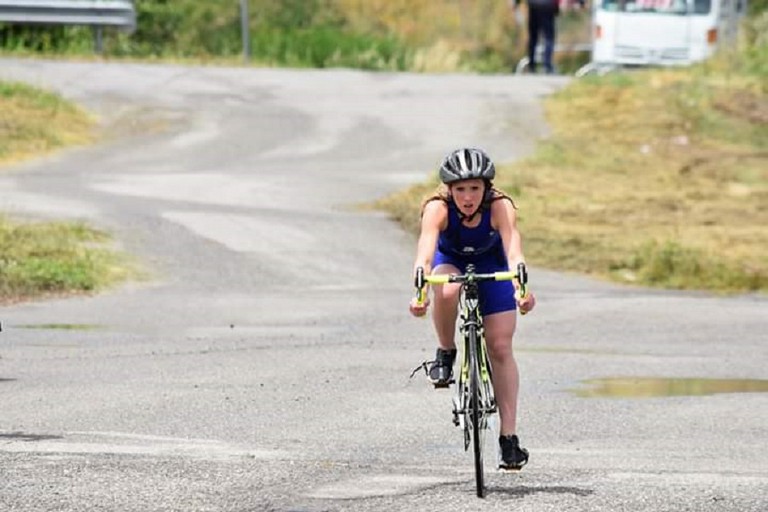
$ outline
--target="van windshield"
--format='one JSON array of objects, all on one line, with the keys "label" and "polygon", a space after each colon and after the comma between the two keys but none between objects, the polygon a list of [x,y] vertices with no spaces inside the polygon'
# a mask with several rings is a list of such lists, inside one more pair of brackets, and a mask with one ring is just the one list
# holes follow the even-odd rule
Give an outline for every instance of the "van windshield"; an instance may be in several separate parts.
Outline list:
[{"label": "van windshield", "polygon": [[[637,13],[653,13],[677,15],[685,14],[689,11],[686,0],[602,0],[601,5],[602,10],[617,12]],[[711,11],[712,0],[691,0],[693,14],[707,14]]]}]

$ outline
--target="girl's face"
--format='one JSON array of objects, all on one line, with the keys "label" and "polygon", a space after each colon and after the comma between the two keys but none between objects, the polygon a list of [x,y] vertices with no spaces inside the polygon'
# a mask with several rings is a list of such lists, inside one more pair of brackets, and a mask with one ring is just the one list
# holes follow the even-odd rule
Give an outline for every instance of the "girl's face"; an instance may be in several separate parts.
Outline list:
[{"label": "girl's face", "polygon": [[463,214],[467,216],[472,215],[480,206],[484,197],[484,181],[481,179],[470,179],[457,182],[450,185],[449,189],[456,205]]}]

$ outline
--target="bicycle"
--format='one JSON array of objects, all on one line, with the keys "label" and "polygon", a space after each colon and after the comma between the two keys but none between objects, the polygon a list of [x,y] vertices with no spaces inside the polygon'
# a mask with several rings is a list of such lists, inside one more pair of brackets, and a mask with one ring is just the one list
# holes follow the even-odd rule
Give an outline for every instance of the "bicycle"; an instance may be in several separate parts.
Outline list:
[{"label": "bicycle", "polygon": [[[520,297],[525,297],[528,277],[525,264],[521,263],[517,266],[517,272],[506,271],[484,274],[475,273],[475,265],[468,265],[465,274],[449,274],[425,275],[423,268],[419,267],[416,272],[415,283],[418,303],[423,304],[426,299],[426,284],[461,283],[459,307],[461,312],[460,332],[462,336],[461,364],[453,404],[453,423],[462,429],[464,436],[464,450],[468,451],[470,442],[473,446],[477,497],[484,498],[485,492],[483,451],[485,431],[490,429],[489,418],[498,411],[492,384],[492,368],[488,357],[484,334],[482,316],[479,309],[479,282],[494,280],[498,281],[513,280],[518,281]],[[422,367],[428,372],[425,362],[413,372]]]}]

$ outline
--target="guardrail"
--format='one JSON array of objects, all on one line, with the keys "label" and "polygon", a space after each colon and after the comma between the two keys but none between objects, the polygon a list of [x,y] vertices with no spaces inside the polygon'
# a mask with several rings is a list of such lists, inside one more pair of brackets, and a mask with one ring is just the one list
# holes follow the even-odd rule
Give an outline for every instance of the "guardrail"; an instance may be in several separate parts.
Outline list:
[{"label": "guardrail", "polygon": [[136,27],[136,11],[132,0],[0,0],[0,23],[5,23],[29,25],[85,25],[94,27],[95,48],[100,54],[102,50],[102,29],[109,26],[130,32],[134,31]]}]

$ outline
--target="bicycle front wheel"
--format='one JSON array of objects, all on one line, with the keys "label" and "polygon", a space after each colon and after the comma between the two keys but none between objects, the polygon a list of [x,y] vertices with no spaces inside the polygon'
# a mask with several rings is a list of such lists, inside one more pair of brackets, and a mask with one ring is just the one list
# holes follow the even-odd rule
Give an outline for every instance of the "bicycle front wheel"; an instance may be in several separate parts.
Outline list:
[{"label": "bicycle front wheel", "polygon": [[479,367],[480,353],[477,332],[475,327],[471,326],[467,332],[470,353],[469,384],[469,398],[470,416],[473,444],[477,496],[483,498],[485,493],[483,449],[484,445],[484,429],[483,422],[485,413],[482,408],[481,389],[481,379]]}]

